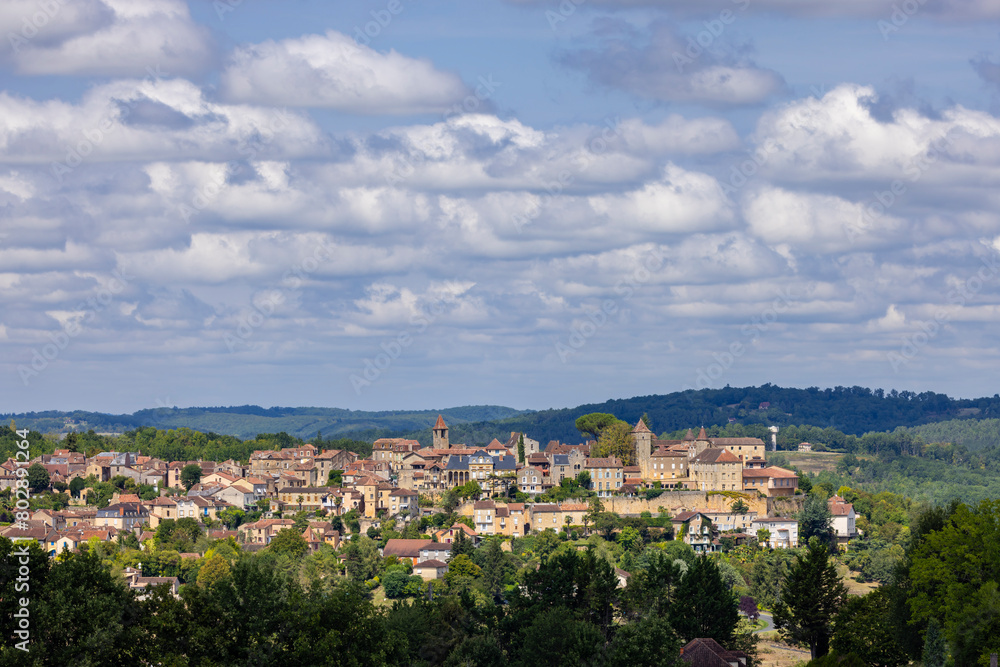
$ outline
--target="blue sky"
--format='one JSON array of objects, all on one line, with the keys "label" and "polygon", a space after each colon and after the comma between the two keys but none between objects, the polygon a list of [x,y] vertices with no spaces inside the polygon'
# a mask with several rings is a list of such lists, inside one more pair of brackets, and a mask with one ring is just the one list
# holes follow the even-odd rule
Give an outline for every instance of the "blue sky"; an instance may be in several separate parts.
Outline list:
[{"label": "blue sky", "polygon": [[368,409],[428,408],[477,403],[542,408],[724,384],[861,385],[973,395],[994,394],[1000,291],[1000,6],[987,0],[829,1],[801,0],[535,0],[330,2],[250,0],[8,0],[0,15],[0,411],[86,409],[116,412],[168,405],[313,405]]}]

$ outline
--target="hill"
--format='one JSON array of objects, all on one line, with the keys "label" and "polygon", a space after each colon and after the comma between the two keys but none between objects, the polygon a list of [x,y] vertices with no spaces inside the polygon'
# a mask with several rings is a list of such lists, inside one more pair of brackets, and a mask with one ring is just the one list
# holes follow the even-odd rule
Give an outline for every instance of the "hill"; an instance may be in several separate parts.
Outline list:
[{"label": "hill", "polygon": [[150,426],[160,429],[190,428],[202,432],[230,435],[250,440],[260,433],[287,433],[292,436],[308,440],[321,431],[324,437],[362,436],[370,440],[389,434],[429,428],[440,412],[450,424],[485,422],[513,417],[522,411],[500,406],[467,406],[435,410],[366,412],[332,408],[305,407],[297,408],[264,408],[257,406],[182,408],[162,408],[141,410],[129,415],[116,415],[84,411],[65,412],[54,411],[0,415],[0,420],[8,422],[13,418],[19,426],[45,433],[93,430],[99,432],[119,433]]}]

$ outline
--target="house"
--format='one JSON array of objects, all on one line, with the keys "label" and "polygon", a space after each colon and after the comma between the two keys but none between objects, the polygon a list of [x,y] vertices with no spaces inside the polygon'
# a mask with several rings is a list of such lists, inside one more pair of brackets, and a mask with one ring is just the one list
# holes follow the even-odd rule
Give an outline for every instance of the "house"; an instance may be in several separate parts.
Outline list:
[{"label": "house", "polygon": [[681,648],[680,655],[681,659],[692,667],[748,667],[748,657],[743,651],[728,651],[713,639],[707,638],[696,638]]},{"label": "house", "polygon": [[584,464],[584,469],[591,475],[591,489],[597,492],[599,496],[605,497],[610,496],[616,491],[620,489],[624,482],[624,465],[614,456],[606,458],[586,458]]},{"label": "house", "polygon": [[277,500],[292,507],[304,509],[318,509],[324,505],[324,501],[331,491],[330,487],[307,487],[295,488],[288,487],[280,489],[277,493]]},{"label": "house", "polygon": [[651,468],[645,477],[651,481],[659,481],[663,484],[674,484],[688,478],[689,458],[687,452],[668,449],[660,446],[651,456]]},{"label": "house", "polygon": [[530,520],[524,503],[510,503],[508,505],[497,505],[493,526],[493,534],[509,536],[522,537],[530,531]]},{"label": "house", "polygon": [[828,506],[832,515],[832,526],[836,534],[838,544],[845,545],[852,539],[857,537],[858,533],[856,529],[856,514],[852,504],[846,502],[842,497],[834,496],[828,500]]},{"label": "house", "polygon": [[290,519],[262,519],[255,522],[241,525],[237,528],[238,532],[245,535],[245,542],[247,543],[267,545],[274,536],[283,529],[294,527],[295,522]]},{"label": "house", "polygon": [[[467,538],[477,544],[480,540],[479,533],[475,530],[462,523],[456,523],[450,528],[444,528],[432,533],[432,537],[436,538],[437,541],[443,543],[450,543],[454,542],[458,532],[463,532]],[[492,532],[492,521],[489,527]],[[491,504],[493,501],[485,501]],[[476,503],[477,506],[481,503]]]},{"label": "house", "polygon": [[813,448],[812,444],[807,442],[801,442],[797,448],[799,452],[812,452]]},{"label": "house", "polygon": [[123,575],[130,590],[136,591],[139,595],[139,599],[145,599],[147,589],[154,586],[166,584],[169,588],[170,592],[173,596],[178,597],[179,585],[179,579],[175,577],[145,577],[141,576],[141,572],[134,568],[128,567],[123,570]]},{"label": "house", "polygon": [[118,503],[102,509],[97,510],[95,522],[97,526],[114,528],[120,530],[131,530],[136,527],[140,526],[148,520],[150,514],[141,504],[129,503]]},{"label": "house", "polygon": [[743,491],[748,492],[756,491],[765,496],[793,496],[798,486],[798,476],[792,471],[775,466],[770,466],[762,468],[752,467],[742,468]]},{"label": "house", "polygon": [[445,562],[435,559],[431,559],[420,562],[413,566],[413,574],[419,576],[426,581],[430,581],[442,578],[448,570],[448,566]]},{"label": "house", "polygon": [[757,531],[763,528],[769,530],[770,536],[764,544],[770,548],[794,548],[798,546],[798,522],[795,518],[771,517],[769,518],[757,518],[751,522],[752,534],[756,535]]},{"label": "house", "polygon": [[452,544],[435,542],[431,540],[394,538],[388,540],[382,551],[383,558],[392,555],[401,559],[408,558],[415,562],[434,559],[446,560],[450,557]]},{"label": "house", "polygon": [[517,471],[518,489],[525,494],[536,495],[542,493],[552,486],[551,482],[547,480],[542,469],[532,466],[526,466]]},{"label": "house", "polygon": [[705,449],[692,458],[690,462],[690,478],[694,487],[702,491],[725,490],[743,491],[742,470],[742,460],[724,448],[710,447]]},{"label": "house", "polygon": [[714,542],[717,532],[709,516],[699,511],[687,511],[676,514],[671,520],[676,537],[691,546],[697,552],[705,552],[717,550]]}]

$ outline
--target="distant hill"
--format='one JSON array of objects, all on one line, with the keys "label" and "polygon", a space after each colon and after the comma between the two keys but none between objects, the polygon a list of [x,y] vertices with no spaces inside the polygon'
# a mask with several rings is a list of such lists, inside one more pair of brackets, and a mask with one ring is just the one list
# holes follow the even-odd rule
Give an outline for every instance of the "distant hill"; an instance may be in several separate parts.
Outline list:
[{"label": "distant hill", "polygon": [[6,423],[15,418],[18,427],[26,427],[43,433],[93,430],[97,432],[119,433],[146,426],[167,429],[185,427],[204,432],[235,436],[242,439],[252,439],[259,433],[285,433],[308,441],[320,431],[325,438],[362,436],[366,439],[373,439],[384,435],[430,428],[439,413],[451,424],[493,421],[519,415],[522,411],[500,406],[467,406],[435,410],[366,412],[331,408],[264,408],[257,406],[233,407],[183,408],[164,408],[141,410],[131,414],[116,415],[82,411],[66,412],[54,411],[0,415],[0,420]]},{"label": "distant hill", "polygon": [[[612,400],[570,408],[527,412],[496,422],[455,424],[450,431],[451,441],[472,444],[487,444],[490,438],[516,431],[525,433],[544,444],[551,440],[579,442],[581,438],[573,423],[579,416],[594,412],[609,413],[634,424],[645,414],[650,418],[650,429],[659,434],[673,432],[680,429],[727,425],[731,419],[745,425],[810,425],[822,428],[831,427],[845,433],[859,436],[872,431],[891,431],[900,426],[911,427],[962,417],[980,419],[1000,416],[1000,396],[976,399],[953,399],[944,394],[886,391],[862,387],[808,388],[786,388],[767,384],[757,387],[706,389]],[[411,436],[429,437],[429,430]]]},{"label": "distant hill", "polygon": [[[563,409],[522,411],[500,406],[468,406],[436,410],[367,412],[330,408],[264,408],[256,406],[148,409],[125,416],[88,412],[43,412],[0,416],[6,423],[12,416],[19,424],[45,433],[93,429],[98,432],[121,432],[147,425],[165,429],[184,427],[247,439],[261,433],[282,433],[309,440],[320,430],[324,437],[345,437],[368,440],[391,435],[407,435],[430,443],[430,427],[439,412],[448,423],[452,442],[483,446],[495,437],[504,440],[513,431],[523,432],[544,444],[549,441],[578,442],[581,438],[574,425],[576,417],[593,412],[610,413],[633,424],[646,413],[656,434],[682,429],[727,425],[731,420],[744,425],[810,425],[859,436],[872,431],[891,431],[900,426],[916,427],[947,420],[959,420],[958,424],[1000,418],[1000,395],[976,399],[953,399],[944,394],[887,391],[858,387],[790,389],[767,384],[757,387],[706,389],[621,399]],[[967,423],[960,435],[971,449],[997,443],[998,424],[974,427]],[[951,425],[928,427],[924,440],[949,440]]]}]

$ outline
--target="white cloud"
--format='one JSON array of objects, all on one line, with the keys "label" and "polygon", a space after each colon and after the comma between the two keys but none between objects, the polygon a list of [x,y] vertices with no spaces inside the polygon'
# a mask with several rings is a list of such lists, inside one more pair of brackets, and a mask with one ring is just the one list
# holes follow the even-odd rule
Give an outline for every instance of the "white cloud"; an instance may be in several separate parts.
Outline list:
[{"label": "white cloud", "polygon": [[[52,75],[89,74],[119,76],[145,75],[149,72],[160,72],[167,77],[204,71],[215,59],[214,46],[209,31],[193,22],[186,3],[180,0],[85,0],[79,4],[56,0],[45,3],[25,3],[18,0],[15,7],[7,7],[0,15],[0,24],[9,23],[18,37],[11,58],[16,71],[29,75]],[[32,37],[25,39],[23,16],[30,16],[29,21],[42,22],[36,16],[39,10],[51,17]],[[35,11],[29,14],[27,4],[35,4]]]},{"label": "white cloud", "polygon": [[457,75],[439,71],[428,61],[406,57],[394,51],[380,53],[366,46],[357,45],[350,37],[332,30],[323,35],[310,35],[278,42],[270,41],[236,49],[222,76],[223,93],[230,100],[247,103],[329,108],[368,114],[397,114],[443,112],[470,93]]}]

